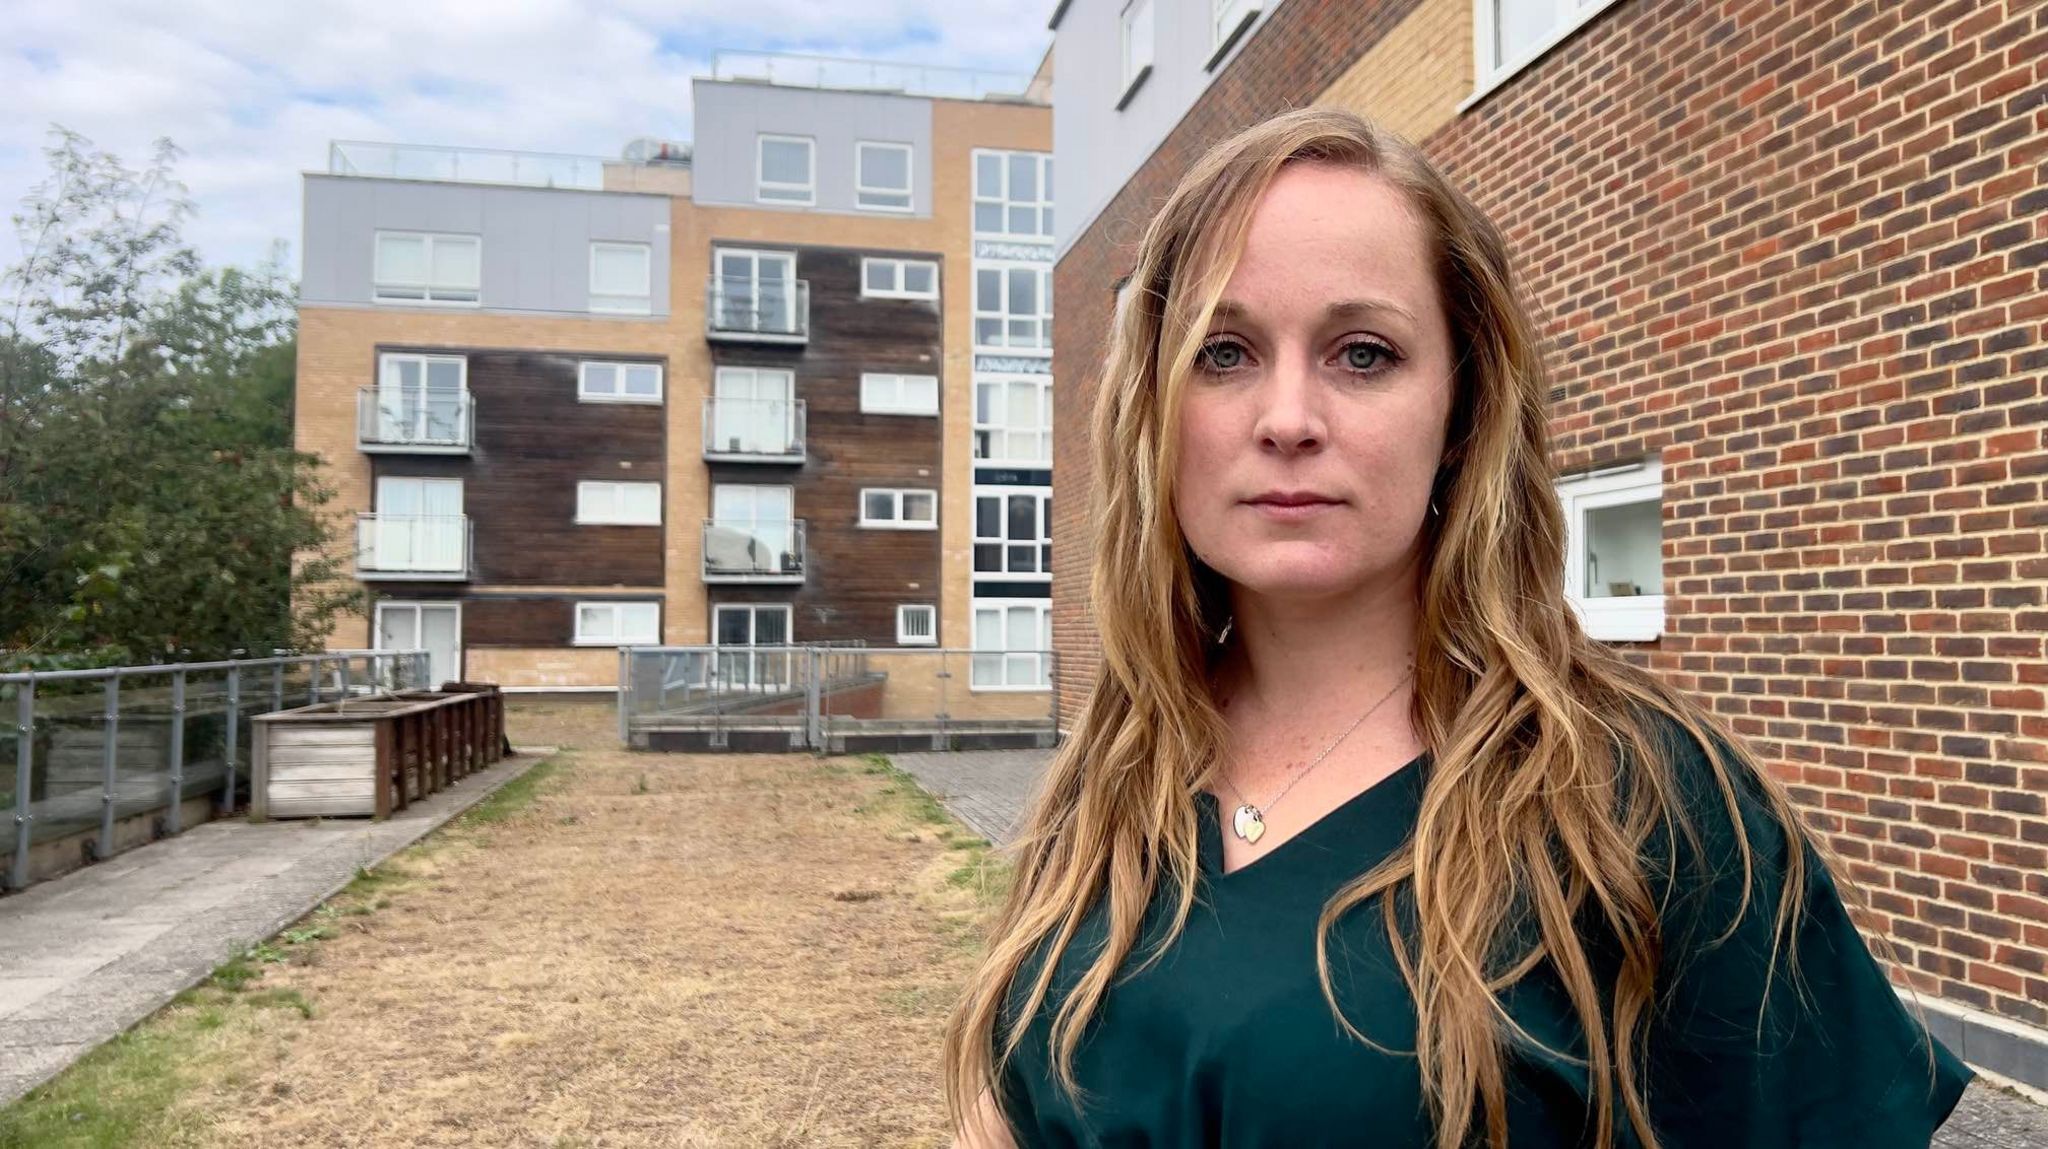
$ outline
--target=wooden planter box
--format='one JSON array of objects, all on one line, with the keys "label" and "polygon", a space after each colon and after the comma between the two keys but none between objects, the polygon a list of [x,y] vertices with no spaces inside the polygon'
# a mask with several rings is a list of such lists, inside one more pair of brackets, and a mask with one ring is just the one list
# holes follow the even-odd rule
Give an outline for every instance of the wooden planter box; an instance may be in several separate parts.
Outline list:
[{"label": "wooden planter box", "polygon": [[258,716],[252,721],[252,777],[250,815],[253,821],[273,817],[370,816],[379,820],[504,757],[502,696],[493,688],[454,692],[415,691],[336,701]]}]

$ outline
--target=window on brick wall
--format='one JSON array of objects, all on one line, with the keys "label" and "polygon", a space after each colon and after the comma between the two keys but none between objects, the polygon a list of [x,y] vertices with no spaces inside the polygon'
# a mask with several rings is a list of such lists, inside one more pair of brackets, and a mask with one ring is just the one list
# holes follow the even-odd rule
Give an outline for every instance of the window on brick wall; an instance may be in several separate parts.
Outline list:
[{"label": "window on brick wall", "polygon": [[1566,592],[1590,637],[1610,641],[1648,641],[1662,635],[1664,623],[1661,466],[1655,462],[1578,476],[1561,482],[1557,489],[1567,522]]},{"label": "window on brick wall", "polygon": [[1116,107],[1120,110],[1126,105],[1152,70],[1154,54],[1154,0],[1128,0],[1120,17],[1121,35],[1122,84]]},{"label": "window on brick wall", "polygon": [[1533,62],[1609,6],[1615,0],[1474,0],[1474,15],[1477,98]]}]

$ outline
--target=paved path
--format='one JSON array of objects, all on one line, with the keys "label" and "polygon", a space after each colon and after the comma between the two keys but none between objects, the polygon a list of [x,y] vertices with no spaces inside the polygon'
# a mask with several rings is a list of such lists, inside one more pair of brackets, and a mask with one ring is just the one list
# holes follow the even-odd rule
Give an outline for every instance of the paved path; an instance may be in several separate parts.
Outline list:
[{"label": "paved path", "polygon": [[[890,759],[913,776],[973,830],[999,844],[1008,842],[1050,756],[1049,750],[895,754]],[[1980,1083],[1972,1085],[1949,1122],[1938,1133],[1934,1144],[1945,1149],[2048,1149],[2048,1108]]]},{"label": "paved path", "polygon": [[63,1070],[79,1057],[146,1017],[253,943],[271,936],[350,882],[358,866],[373,866],[465,810],[539,761],[539,755],[523,753],[463,779],[380,824],[360,819],[211,822],[0,899],[0,1105],[6,1105]]}]

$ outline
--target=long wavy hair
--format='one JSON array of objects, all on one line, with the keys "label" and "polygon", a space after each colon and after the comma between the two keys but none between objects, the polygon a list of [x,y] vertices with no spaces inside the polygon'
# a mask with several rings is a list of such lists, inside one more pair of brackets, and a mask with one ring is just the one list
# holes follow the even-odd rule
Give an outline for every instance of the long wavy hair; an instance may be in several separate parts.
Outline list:
[{"label": "long wavy hair", "polygon": [[[956,1127],[1001,1102],[994,1081],[1046,1001],[1055,968],[1085,917],[1102,906],[1107,942],[1055,1009],[1051,1030],[1057,1078],[1075,1096],[1074,1049],[1128,957],[1162,880],[1178,895],[1166,941],[1137,968],[1159,957],[1184,926],[1198,885],[1196,793],[1216,775],[1227,729],[1208,682],[1229,586],[1190,552],[1174,514],[1177,412],[1199,347],[1265,188],[1287,164],[1326,164],[1370,173],[1404,192],[1431,237],[1436,278],[1458,368],[1435,496],[1440,512],[1425,528],[1411,722],[1432,758],[1417,822],[1404,846],[1343,888],[1323,909],[1317,931],[1318,978],[1345,1030],[1366,1041],[1337,1006],[1328,957],[1328,931],[1342,915],[1376,898],[1418,1016],[1414,1051],[1441,1147],[1462,1146],[1482,1125],[1490,1145],[1506,1146],[1506,1049],[1524,1035],[1504,1005],[1504,991],[1545,964],[1563,985],[1582,1028],[1599,1146],[1615,1144],[1617,1107],[1643,1144],[1655,1148],[1642,1079],[1644,1033],[1659,989],[1661,887],[1642,851],[1653,833],[1692,834],[1656,723],[1675,719],[1703,748],[1737,834],[1746,890],[1754,863],[1736,801],[1746,775],[1793,843],[1808,840],[1785,796],[1701,706],[1587,638],[1565,598],[1565,522],[1554,488],[1542,360],[1498,230],[1410,143],[1344,110],[1315,107],[1278,115],[1217,144],[1191,167],[1146,229],[1114,323],[1091,426],[1096,538],[1090,596],[1103,654],[1099,676],[1014,845],[1014,884],[993,922],[984,958],[949,1020],[943,1053],[947,1105]],[[1774,923],[1773,968],[1804,905],[1806,851],[1791,848]],[[1594,921],[1618,943],[1620,967],[1603,986],[1580,931]],[[1004,1048],[993,1048],[1013,984],[1034,954],[1041,959]]]}]

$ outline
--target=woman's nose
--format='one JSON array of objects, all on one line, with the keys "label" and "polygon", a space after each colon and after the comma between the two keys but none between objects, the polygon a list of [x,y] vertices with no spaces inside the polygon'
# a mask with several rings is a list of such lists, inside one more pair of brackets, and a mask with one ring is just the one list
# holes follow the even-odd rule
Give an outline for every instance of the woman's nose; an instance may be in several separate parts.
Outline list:
[{"label": "woman's nose", "polygon": [[1285,454],[1294,454],[1321,448],[1326,438],[1326,430],[1313,371],[1303,368],[1295,357],[1288,356],[1269,373],[1258,396],[1260,407],[1257,423],[1257,436],[1261,447]]}]

